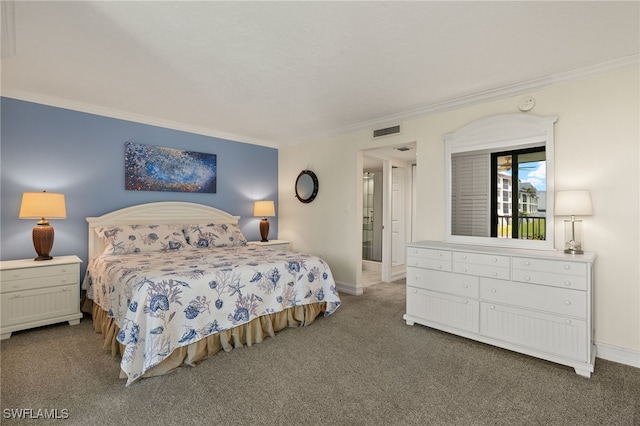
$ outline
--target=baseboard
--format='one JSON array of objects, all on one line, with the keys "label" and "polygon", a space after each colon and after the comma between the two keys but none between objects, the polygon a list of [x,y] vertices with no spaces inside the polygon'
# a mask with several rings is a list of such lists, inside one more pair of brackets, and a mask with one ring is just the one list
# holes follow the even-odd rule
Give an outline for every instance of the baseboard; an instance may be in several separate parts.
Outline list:
[{"label": "baseboard", "polygon": [[599,342],[595,342],[596,348],[597,348],[596,353],[597,358],[631,366],[633,367],[640,368],[640,351],[636,350],[612,345]]},{"label": "baseboard", "polygon": [[363,287],[356,287],[352,285],[344,283],[336,282],[336,289],[341,293],[345,293],[358,296],[363,294]]}]

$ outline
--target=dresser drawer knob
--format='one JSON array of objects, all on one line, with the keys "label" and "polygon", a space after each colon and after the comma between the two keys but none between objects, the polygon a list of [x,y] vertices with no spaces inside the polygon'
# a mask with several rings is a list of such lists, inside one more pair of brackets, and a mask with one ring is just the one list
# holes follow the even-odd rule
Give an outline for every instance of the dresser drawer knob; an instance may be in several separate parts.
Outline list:
[{"label": "dresser drawer knob", "polygon": [[492,258],[492,262],[497,262],[497,258]]},{"label": "dresser drawer knob", "polygon": [[569,306],[570,304],[571,306],[571,302],[570,300],[566,300],[564,301],[565,305]]},{"label": "dresser drawer knob", "polygon": [[493,276],[495,277],[499,275],[498,274],[497,272],[493,272],[492,275]]},{"label": "dresser drawer knob", "polygon": [[524,277],[525,281],[530,281],[531,280],[530,276],[526,276]]},{"label": "dresser drawer knob", "polygon": [[528,261],[526,261],[524,262],[525,266],[530,266],[531,263]]},{"label": "dresser drawer knob", "polygon": [[463,284],[463,288],[468,289],[469,285],[468,287],[468,284]]},{"label": "dresser drawer knob", "polygon": [[566,318],[565,322],[568,326],[569,325],[572,323],[571,320],[567,319]]},{"label": "dresser drawer knob", "polygon": [[462,259],[466,260],[467,259],[467,255],[463,255],[462,258]]},{"label": "dresser drawer knob", "polygon": [[463,302],[464,304],[468,304],[468,300],[464,300]]},{"label": "dresser drawer knob", "polygon": [[571,266],[567,264],[568,265],[564,265],[564,269],[567,270],[571,269]]},{"label": "dresser drawer knob", "polygon": [[442,269],[444,267],[440,264],[438,264],[437,267],[438,269]]},{"label": "dresser drawer knob", "polygon": [[497,290],[494,288],[492,288],[491,291],[493,293],[497,293]]},{"label": "dresser drawer knob", "polygon": [[442,252],[437,252],[437,256],[440,257],[442,257]]},{"label": "dresser drawer knob", "polygon": [[564,285],[568,287],[571,286],[571,281],[567,281],[569,280],[565,281],[564,280]]},{"label": "dresser drawer knob", "polygon": [[467,268],[463,268],[462,271],[466,273],[467,272]]},{"label": "dresser drawer knob", "polygon": [[16,289],[20,287],[19,284],[14,284],[13,283],[12,288]]},{"label": "dresser drawer knob", "polygon": [[490,308],[491,310],[495,310],[495,305],[491,305]]},{"label": "dresser drawer knob", "polygon": [[414,289],[413,292],[416,293],[419,291],[416,289]]}]

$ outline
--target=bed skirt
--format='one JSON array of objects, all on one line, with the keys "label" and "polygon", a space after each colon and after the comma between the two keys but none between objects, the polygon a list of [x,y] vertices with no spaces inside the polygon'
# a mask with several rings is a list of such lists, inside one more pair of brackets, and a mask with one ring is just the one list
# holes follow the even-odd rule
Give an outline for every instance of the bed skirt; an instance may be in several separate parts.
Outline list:
[{"label": "bed skirt", "polygon": [[[215,354],[221,350],[228,352],[235,348],[261,343],[268,336],[273,337],[277,331],[287,328],[294,328],[312,324],[318,316],[325,312],[326,302],[311,304],[293,307],[277,313],[269,314],[257,318],[247,323],[206,337],[189,345],[176,348],[169,357],[145,372],[142,377],[150,377],[164,375],[184,365],[194,366],[199,362]],[[92,303],[93,326],[95,331],[103,335],[103,349],[111,352],[114,357],[123,355],[125,346],[116,340],[120,329],[100,306]],[[126,372],[120,370],[120,378],[127,378]]]}]

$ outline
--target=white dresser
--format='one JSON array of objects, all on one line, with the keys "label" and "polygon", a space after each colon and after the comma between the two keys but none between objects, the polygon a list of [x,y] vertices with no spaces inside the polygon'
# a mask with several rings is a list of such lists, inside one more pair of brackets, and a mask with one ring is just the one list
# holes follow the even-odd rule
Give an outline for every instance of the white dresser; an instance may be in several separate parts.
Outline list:
[{"label": "white dresser", "polygon": [[595,254],[571,255],[560,252],[517,250],[424,241],[408,244],[407,251],[406,323],[410,325],[417,323],[514,351],[573,367],[579,375],[589,377],[594,370],[596,349],[593,343],[593,273]]},{"label": "white dresser", "polygon": [[35,261],[31,259],[4,261],[0,262],[0,339],[9,338],[14,331],[66,321],[71,325],[79,324],[82,314],[80,310],[80,299],[79,295],[80,285],[79,279],[81,259],[76,256],[61,256],[45,261]]}]

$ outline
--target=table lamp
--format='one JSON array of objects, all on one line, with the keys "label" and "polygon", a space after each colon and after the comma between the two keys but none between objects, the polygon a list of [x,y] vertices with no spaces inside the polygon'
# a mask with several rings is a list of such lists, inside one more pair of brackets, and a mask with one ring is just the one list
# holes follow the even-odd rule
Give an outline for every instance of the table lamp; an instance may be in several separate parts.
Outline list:
[{"label": "table lamp", "polygon": [[65,199],[63,194],[44,192],[27,192],[23,193],[19,216],[20,219],[39,219],[32,232],[32,237],[35,250],[38,255],[34,260],[38,261],[49,260],[53,258],[50,254],[53,245],[54,237],[54,229],[46,219],[66,219],[66,214]]}]

